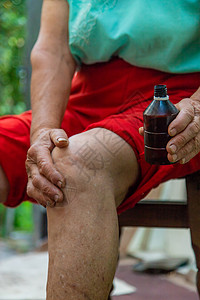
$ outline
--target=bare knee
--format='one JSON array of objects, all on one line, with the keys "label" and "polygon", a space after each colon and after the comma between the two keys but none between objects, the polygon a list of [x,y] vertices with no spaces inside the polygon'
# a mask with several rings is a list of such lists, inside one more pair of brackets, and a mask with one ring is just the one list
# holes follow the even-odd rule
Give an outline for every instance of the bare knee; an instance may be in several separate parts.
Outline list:
[{"label": "bare knee", "polygon": [[2,203],[6,202],[8,196],[9,190],[9,183],[7,178],[1,166],[0,167],[0,203]]},{"label": "bare knee", "polygon": [[[105,129],[101,129],[93,129],[75,136],[71,137],[68,148],[63,148],[61,149],[55,148],[52,154],[56,167],[65,177],[69,184],[67,188],[71,189],[71,194],[76,191],[77,192],[90,191],[95,190],[100,193],[109,192],[113,194],[116,206],[118,206],[124,199],[128,190],[136,181],[138,174],[138,167],[136,158],[134,153],[128,144],[117,135]],[[116,144],[116,139],[119,146],[119,150],[116,155],[111,155],[113,144],[113,134],[114,136],[114,141]],[[111,136],[104,146],[101,132],[106,132]]]},{"label": "bare knee", "polygon": [[113,195],[114,200],[114,190],[112,180],[100,162],[95,160],[89,156],[83,157],[80,151],[87,151],[84,149],[85,145],[75,145],[72,141],[68,148],[55,148],[52,154],[53,160],[58,171],[62,173],[66,179],[66,186],[63,190],[65,197],[65,201],[69,204],[81,194],[87,194],[100,193],[104,196],[108,192]]}]

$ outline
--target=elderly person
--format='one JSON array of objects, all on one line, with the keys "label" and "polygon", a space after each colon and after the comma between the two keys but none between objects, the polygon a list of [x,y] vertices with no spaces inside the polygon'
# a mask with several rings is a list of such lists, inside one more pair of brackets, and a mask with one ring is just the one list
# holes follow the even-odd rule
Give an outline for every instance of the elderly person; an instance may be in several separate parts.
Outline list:
[{"label": "elderly person", "polygon": [[[97,0],[44,0],[43,4],[40,34],[31,55],[33,71],[32,78],[32,112],[27,112],[19,116],[9,116],[0,119],[0,178],[1,202],[8,206],[13,207],[28,199],[34,199],[47,208],[49,244],[49,269],[47,291],[47,300],[86,299],[104,300],[108,298],[116,268],[118,253],[118,221],[117,214],[132,207],[152,189],[160,183],[172,178],[182,177],[200,169],[199,151],[200,147],[200,66],[199,1],[179,0],[175,2],[167,1]],[[152,100],[154,84],[167,84],[170,99],[180,111],[177,117],[169,126],[169,134],[171,138],[167,145],[168,161],[175,163],[166,166],[150,165],[144,160],[144,143],[142,134],[143,112]],[[25,159],[28,178],[28,186],[24,168]],[[29,198],[26,194],[26,184]]]}]

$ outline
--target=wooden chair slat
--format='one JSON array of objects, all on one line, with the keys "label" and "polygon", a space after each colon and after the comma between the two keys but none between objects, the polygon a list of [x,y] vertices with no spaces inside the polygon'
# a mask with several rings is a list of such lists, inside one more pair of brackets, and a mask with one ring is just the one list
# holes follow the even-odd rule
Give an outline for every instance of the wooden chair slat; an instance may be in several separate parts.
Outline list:
[{"label": "wooden chair slat", "polygon": [[179,228],[190,228],[192,245],[195,254],[196,260],[197,270],[197,289],[200,297],[200,172],[197,172],[186,177],[187,197],[187,202],[176,202],[159,200],[143,201],[139,202],[134,208],[126,211],[119,216],[119,226],[122,227],[132,226],[143,227],[156,227]]}]

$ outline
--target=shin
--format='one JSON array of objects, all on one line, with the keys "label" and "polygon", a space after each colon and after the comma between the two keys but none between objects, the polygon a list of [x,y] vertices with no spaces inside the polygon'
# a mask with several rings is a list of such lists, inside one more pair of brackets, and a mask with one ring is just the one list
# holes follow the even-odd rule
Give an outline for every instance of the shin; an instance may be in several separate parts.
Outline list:
[{"label": "shin", "polygon": [[[118,220],[116,211],[116,207],[124,198],[129,186],[133,182],[129,175],[134,167],[130,163],[131,151],[128,145],[128,149],[125,153],[129,160],[129,166],[123,165],[125,162],[122,157],[121,161],[117,157],[115,162],[104,149],[100,149],[92,133],[88,132],[74,137],[70,139],[70,143],[68,149],[55,149],[53,156],[56,166],[63,174],[66,178],[66,187],[64,191],[65,199],[62,204],[57,204],[55,208],[48,208],[49,262],[49,267],[47,291],[47,300],[82,300],[84,299],[107,300],[112,285],[112,281],[115,273],[118,255]],[[86,160],[82,156],[92,149],[95,151],[95,155],[89,154],[85,156]],[[128,175],[124,181],[124,171]],[[121,185],[117,184],[121,181]]]}]

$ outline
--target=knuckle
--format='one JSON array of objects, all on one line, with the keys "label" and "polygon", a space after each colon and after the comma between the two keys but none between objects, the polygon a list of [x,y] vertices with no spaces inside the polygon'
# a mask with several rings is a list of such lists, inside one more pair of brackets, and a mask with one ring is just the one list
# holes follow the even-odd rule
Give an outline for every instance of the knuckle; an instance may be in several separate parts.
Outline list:
[{"label": "knuckle", "polygon": [[50,187],[45,184],[43,184],[41,188],[43,193],[47,195],[51,195],[52,194],[51,189]]},{"label": "knuckle", "polygon": [[33,189],[32,188],[28,183],[27,188],[27,195],[30,197],[34,196],[33,195]]},{"label": "knuckle", "polygon": [[196,134],[198,134],[200,131],[200,126],[199,122],[196,121],[198,120],[194,120],[192,124],[192,131]]},{"label": "knuckle", "polygon": [[31,146],[27,152],[27,160],[26,158],[27,163],[36,163],[37,161],[37,159],[39,155],[41,152],[41,147],[39,145],[35,144],[32,146]]},{"label": "knuckle", "polygon": [[27,156],[28,158],[33,157],[36,151],[37,151],[37,147],[35,144],[33,145],[28,149]]},{"label": "knuckle", "polygon": [[193,106],[190,105],[189,107],[188,105],[184,112],[185,116],[186,119],[189,120],[193,120],[194,116],[194,110]]},{"label": "knuckle", "polygon": [[47,172],[48,174],[48,168],[46,163],[45,160],[41,159],[40,159],[37,164],[39,172],[41,173],[39,174],[45,174]]},{"label": "knuckle", "polygon": [[199,137],[195,137],[194,140],[195,147],[194,148],[196,154],[199,153],[200,149],[200,138]]},{"label": "knuckle", "polygon": [[53,135],[62,134],[64,134],[65,133],[63,129],[53,129],[52,132]]},{"label": "knuckle", "polygon": [[57,167],[52,166],[49,164],[44,160],[38,162],[38,169],[39,173],[49,180],[51,182],[54,184],[58,184],[57,183],[60,179],[60,175],[56,168]]},{"label": "knuckle", "polygon": [[39,181],[40,183],[39,178],[39,176],[37,175],[33,175],[31,181],[32,179],[32,182],[33,186],[38,187],[39,185]]},{"label": "knuckle", "polygon": [[195,115],[199,115],[200,113],[200,105],[199,100],[197,101],[191,98],[189,98],[189,100],[194,109]]},{"label": "knuckle", "polygon": [[44,161],[38,164],[38,169],[40,174],[49,179],[49,181],[55,184],[57,183],[58,179],[57,172],[56,170],[52,170],[50,166]]},{"label": "knuckle", "polygon": [[31,173],[30,172],[30,163],[27,159],[25,162],[25,166],[27,174]]},{"label": "knuckle", "polygon": [[177,140],[177,143],[179,146],[180,147],[186,144],[187,143],[187,139],[185,135],[181,134],[181,136],[180,134]]},{"label": "knuckle", "polygon": [[180,152],[180,156],[183,157],[187,156],[188,154],[189,152],[190,154],[190,150],[189,147],[183,147]]},{"label": "knuckle", "polygon": [[196,142],[199,148],[200,146],[200,136],[197,136],[196,138]]}]

